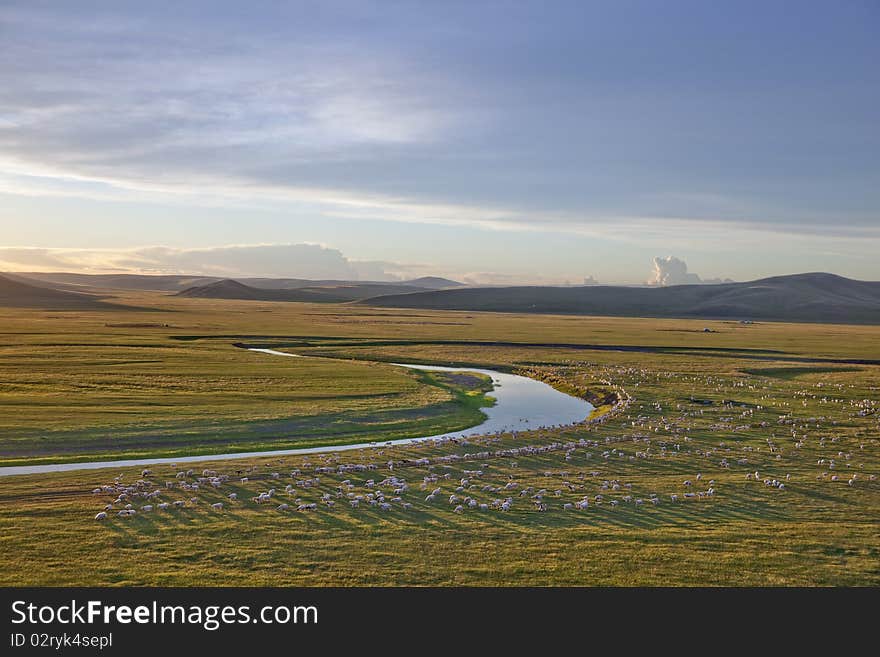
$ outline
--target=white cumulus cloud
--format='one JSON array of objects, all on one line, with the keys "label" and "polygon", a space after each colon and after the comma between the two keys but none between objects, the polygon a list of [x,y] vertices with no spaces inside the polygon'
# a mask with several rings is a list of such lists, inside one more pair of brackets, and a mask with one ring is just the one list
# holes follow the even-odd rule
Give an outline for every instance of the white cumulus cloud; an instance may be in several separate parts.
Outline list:
[{"label": "white cumulus cloud", "polygon": [[698,274],[689,272],[685,261],[674,256],[653,257],[653,271],[651,277],[647,282],[648,285],[661,286],[712,284],[718,284],[732,282],[731,279],[702,279]]}]

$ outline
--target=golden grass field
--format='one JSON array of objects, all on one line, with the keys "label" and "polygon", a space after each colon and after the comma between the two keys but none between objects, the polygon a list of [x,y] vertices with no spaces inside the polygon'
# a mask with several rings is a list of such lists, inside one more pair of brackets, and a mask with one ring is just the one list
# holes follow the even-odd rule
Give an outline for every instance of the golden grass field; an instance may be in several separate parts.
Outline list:
[{"label": "golden grass field", "polygon": [[[480,400],[452,382],[384,365],[389,360],[515,369],[596,400],[618,385],[632,400],[601,423],[426,446],[374,447],[328,455],[294,456],[154,467],[143,490],[161,490],[154,500],[129,499],[139,514],[119,519],[119,502],[104,522],[93,519],[116,495],[91,492],[98,486],[141,480],[141,467],[0,478],[0,584],[7,585],[855,585],[880,585],[880,365],[880,327],[490,314],[372,309],[366,306],[220,301],[175,298],[156,293],[119,293],[115,300],[144,310],[59,312],[0,308],[0,457],[2,465],[263,449],[425,435],[478,423]],[[242,341],[326,358],[288,359],[253,354],[232,346]],[[220,487],[185,491],[206,468],[229,477]],[[143,505],[186,500],[184,508],[143,512]],[[252,498],[273,486],[272,504],[256,504]],[[587,497],[587,509],[566,509]]]}]

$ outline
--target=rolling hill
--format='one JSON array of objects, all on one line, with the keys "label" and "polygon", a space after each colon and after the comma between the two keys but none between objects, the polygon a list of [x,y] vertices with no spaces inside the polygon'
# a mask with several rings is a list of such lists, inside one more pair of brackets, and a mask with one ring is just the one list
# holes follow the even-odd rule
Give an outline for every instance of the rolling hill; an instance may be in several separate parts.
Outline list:
[{"label": "rolling hill", "polygon": [[195,298],[227,299],[267,301],[310,302],[325,303],[346,302],[394,293],[424,291],[424,288],[392,284],[375,283],[311,285],[297,288],[267,287],[256,287],[231,279],[225,279],[191,288],[179,292],[176,296]]},{"label": "rolling hill", "polygon": [[854,323],[880,323],[880,282],[859,281],[825,273],[807,273],[768,278],[750,282],[713,285],[694,285],[642,288],[617,286],[468,288],[390,295],[369,299],[362,302],[375,306],[405,308],[532,313],[550,313],[596,315],[736,319]]},{"label": "rolling hill", "polygon": [[16,278],[32,283],[47,284],[53,287],[71,290],[109,289],[175,292],[192,287],[210,283],[221,279],[214,277],[167,275],[108,274],[47,273],[36,272],[23,272],[14,274]]},{"label": "rolling hill", "polygon": [[[8,276],[29,284],[46,285],[58,289],[73,291],[85,291],[107,289],[172,292],[177,293],[228,281],[233,281],[248,287],[263,290],[295,290],[308,289],[338,300],[351,300],[391,294],[461,287],[462,283],[439,277],[424,277],[409,281],[371,281],[315,280],[291,278],[268,278],[246,277],[232,279],[212,276],[119,274],[92,274],[24,272]],[[222,285],[212,291],[205,292],[209,296],[221,293],[229,285]],[[245,294],[240,290],[230,288],[230,293]],[[216,298],[241,298],[237,297],[226,297],[216,296]],[[297,300],[296,298],[275,300]]]},{"label": "rolling hill", "polygon": [[96,296],[67,291],[52,289],[30,284],[12,277],[0,274],[0,306],[29,308],[64,309],[106,309],[118,307],[104,302]]}]

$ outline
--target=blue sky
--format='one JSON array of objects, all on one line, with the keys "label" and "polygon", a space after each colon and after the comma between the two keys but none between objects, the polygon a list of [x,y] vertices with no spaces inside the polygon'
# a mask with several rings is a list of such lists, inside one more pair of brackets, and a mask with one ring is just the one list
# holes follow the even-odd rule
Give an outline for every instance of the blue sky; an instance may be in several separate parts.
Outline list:
[{"label": "blue sky", "polygon": [[[639,283],[650,277],[653,256],[676,255],[704,278],[750,279],[766,275],[820,270],[880,280],[880,6],[875,2],[324,2],[295,3],[3,2],[0,14],[0,269],[223,270],[223,253],[234,253],[228,272],[309,276],[312,253],[322,273],[334,257],[343,275],[371,277],[441,274],[481,282],[579,282],[588,275],[604,282]],[[291,245],[290,262],[272,257],[272,272],[259,245]]]}]

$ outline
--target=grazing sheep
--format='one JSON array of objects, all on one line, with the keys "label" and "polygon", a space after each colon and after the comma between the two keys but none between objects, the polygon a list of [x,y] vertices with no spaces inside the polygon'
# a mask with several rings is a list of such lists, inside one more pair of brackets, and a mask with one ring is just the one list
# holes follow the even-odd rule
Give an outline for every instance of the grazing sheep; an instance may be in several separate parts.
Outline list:
[{"label": "grazing sheep", "polygon": [[276,510],[281,512],[290,510],[290,506],[287,503],[283,503],[276,507]]},{"label": "grazing sheep", "polygon": [[95,520],[98,521],[106,520],[108,516],[106,512],[102,511],[97,514],[96,513]]},{"label": "grazing sheep", "polygon": [[222,502],[219,502],[211,504],[211,508],[217,511],[222,511],[224,507]]}]

